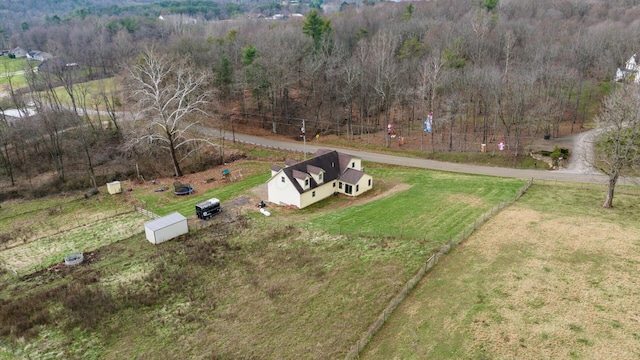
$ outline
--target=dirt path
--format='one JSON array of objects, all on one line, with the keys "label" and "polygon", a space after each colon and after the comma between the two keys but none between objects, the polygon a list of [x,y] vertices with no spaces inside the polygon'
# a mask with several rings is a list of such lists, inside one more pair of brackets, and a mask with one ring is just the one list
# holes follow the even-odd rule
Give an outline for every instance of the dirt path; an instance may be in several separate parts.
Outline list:
[{"label": "dirt path", "polygon": [[594,163],[594,141],[600,130],[594,129],[575,135],[568,137],[567,138],[570,143],[571,154],[568,165],[565,168],[557,170],[558,173],[575,174],[599,174],[598,170],[591,165]]}]

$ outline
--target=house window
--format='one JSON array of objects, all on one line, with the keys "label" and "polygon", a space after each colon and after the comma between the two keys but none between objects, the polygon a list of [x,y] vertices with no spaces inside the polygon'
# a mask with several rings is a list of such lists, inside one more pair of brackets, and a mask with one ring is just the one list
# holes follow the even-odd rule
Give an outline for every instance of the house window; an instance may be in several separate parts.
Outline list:
[{"label": "house window", "polygon": [[334,189],[336,187],[336,183],[334,180],[333,185]]},{"label": "house window", "polygon": [[352,162],[352,168],[355,168],[355,162]]},{"label": "house window", "polygon": [[359,190],[359,185],[356,185],[356,192],[360,191]]},{"label": "house window", "polygon": [[314,190],[312,193],[312,197],[315,197],[316,193]]},{"label": "house window", "polygon": [[368,185],[370,188],[372,180],[370,178],[368,181]]},{"label": "house window", "polygon": [[345,185],[345,193],[348,194],[352,194],[352,191],[353,189],[352,185],[346,184]]},{"label": "house window", "polygon": [[281,178],[281,182],[285,183],[283,182],[285,182],[285,178],[283,175]]},{"label": "house window", "polygon": [[331,164],[331,167],[335,167],[335,163],[333,161]]},{"label": "house window", "polygon": [[343,186],[342,182],[339,182],[339,189],[342,189],[342,184]]},{"label": "house window", "polygon": [[309,179],[305,179],[305,186],[308,186],[309,184]]},{"label": "house window", "polygon": [[319,176],[318,176],[320,181],[324,180],[323,179],[323,174],[321,173],[320,172]]}]

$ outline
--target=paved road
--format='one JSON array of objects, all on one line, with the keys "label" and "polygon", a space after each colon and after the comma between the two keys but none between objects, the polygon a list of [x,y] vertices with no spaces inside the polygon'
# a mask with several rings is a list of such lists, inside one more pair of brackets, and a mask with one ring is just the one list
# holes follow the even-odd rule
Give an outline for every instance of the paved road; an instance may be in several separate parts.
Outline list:
[{"label": "paved road", "polygon": [[[593,183],[606,184],[608,180],[605,175],[597,174],[585,174],[543,170],[519,169],[505,168],[453,163],[424,159],[411,158],[349,149],[334,148],[349,154],[356,156],[366,161],[445,171],[503,177],[559,181]],[[327,148],[309,143],[283,141],[278,139],[235,133],[235,140],[240,142],[268,147],[312,154],[319,148]],[[210,136],[220,137],[219,131],[210,128],[198,127],[197,131]],[[231,140],[232,136],[231,131],[224,134],[226,139]],[[621,178],[619,184],[632,184]]]}]

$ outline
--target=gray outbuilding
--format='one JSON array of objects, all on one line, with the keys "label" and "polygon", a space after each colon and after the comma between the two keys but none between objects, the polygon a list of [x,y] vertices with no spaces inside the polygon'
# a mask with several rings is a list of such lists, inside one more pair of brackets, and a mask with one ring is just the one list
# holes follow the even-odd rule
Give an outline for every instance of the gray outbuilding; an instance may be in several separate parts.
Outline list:
[{"label": "gray outbuilding", "polygon": [[184,234],[188,233],[188,229],[187,218],[177,212],[165,216],[145,223],[145,232],[147,240],[154,244],[158,244],[169,240]]}]

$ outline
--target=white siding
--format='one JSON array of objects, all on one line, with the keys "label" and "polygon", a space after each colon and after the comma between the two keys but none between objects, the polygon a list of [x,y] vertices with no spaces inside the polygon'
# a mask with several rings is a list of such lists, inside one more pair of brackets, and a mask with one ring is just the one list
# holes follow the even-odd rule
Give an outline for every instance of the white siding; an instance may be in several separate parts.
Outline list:
[{"label": "white siding", "polygon": [[353,158],[349,161],[348,166],[348,168],[350,168],[361,171],[362,169],[362,163],[361,159],[357,158]]},{"label": "white siding", "polygon": [[[288,177],[281,171],[269,180],[268,185],[268,201],[276,204],[285,205],[292,205],[300,207],[300,199],[299,194],[294,185],[290,182]],[[284,177],[284,183],[282,180]]]},{"label": "white siding", "polygon": [[[300,204],[301,202],[300,208],[303,208],[325,199],[333,194],[337,189],[337,183],[335,188],[332,185],[338,181],[331,181],[333,182],[326,183],[311,190],[305,192],[301,195]],[[313,196],[313,192],[315,192],[315,196]]]},{"label": "white siding", "polygon": [[353,193],[356,197],[357,196],[367,191],[372,189],[373,185],[373,180],[371,176],[367,174],[364,174],[361,179],[360,179],[356,185],[358,190],[356,192],[356,187],[355,185],[353,189]]},{"label": "white siding", "polygon": [[302,188],[304,190],[308,189],[310,186],[310,180],[308,176],[307,178],[303,179],[299,179],[297,178],[295,179]]},{"label": "white siding", "polygon": [[310,174],[312,177],[316,182],[316,183],[320,184],[324,183],[324,179],[325,173],[323,172],[318,173],[320,174]]}]

